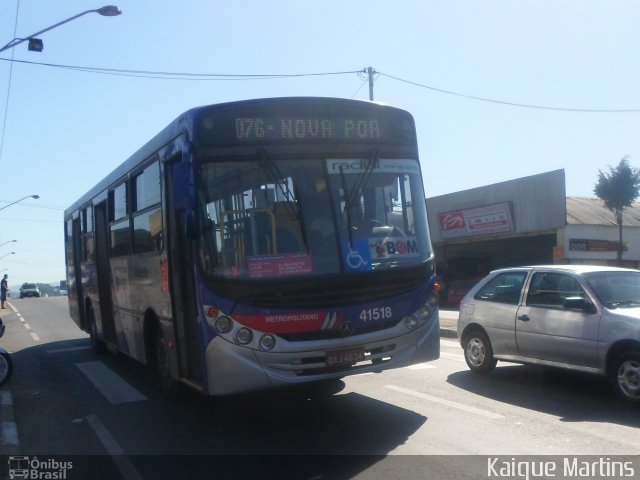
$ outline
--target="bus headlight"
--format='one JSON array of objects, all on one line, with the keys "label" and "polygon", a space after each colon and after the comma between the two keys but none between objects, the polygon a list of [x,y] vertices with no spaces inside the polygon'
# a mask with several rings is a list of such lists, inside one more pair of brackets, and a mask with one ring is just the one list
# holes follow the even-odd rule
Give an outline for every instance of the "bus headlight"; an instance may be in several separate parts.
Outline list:
[{"label": "bus headlight", "polygon": [[414,330],[419,327],[425,324],[433,315],[437,307],[438,300],[436,294],[435,296],[430,297],[425,304],[412,314],[411,314],[404,318],[405,326],[410,330]]},{"label": "bus headlight", "polygon": [[406,327],[410,330],[414,330],[418,326],[419,322],[418,317],[417,319],[416,315],[412,314],[405,318],[405,323]]},{"label": "bus headlight", "polygon": [[251,330],[245,327],[241,328],[237,331],[235,336],[237,343],[241,345],[245,345],[251,342],[253,338],[253,334]]},{"label": "bus headlight", "polygon": [[433,308],[435,308],[438,304],[439,302],[439,298],[438,294],[433,294],[428,300],[427,304]]},{"label": "bus headlight", "polygon": [[225,315],[222,315],[215,320],[215,327],[218,332],[224,334],[230,332],[233,327],[233,322],[231,318]]},{"label": "bus headlight", "polygon": [[433,311],[430,305],[426,304],[417,311],[416,314],[420,319],[424,321],[428,319]]},{"label": "bus headlight", "polygon": [[275,347],[276,341],[275,337],[274,336],[269,334],[264,334],[260,339],[259,344],[263,351],[269,351],[271,350]]}]

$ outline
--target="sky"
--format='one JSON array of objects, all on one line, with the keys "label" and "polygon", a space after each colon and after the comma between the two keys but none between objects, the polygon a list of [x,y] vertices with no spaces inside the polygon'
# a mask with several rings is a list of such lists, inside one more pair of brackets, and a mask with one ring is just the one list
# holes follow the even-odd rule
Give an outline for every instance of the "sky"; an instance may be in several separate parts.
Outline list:
[{"label": "sky", "polygon": [[[153,1],[115,0],[123,15],[107,18],[91,12],[41,35],[45,50],[29,53],[26,42],[0,53],[0,273],[8,273],[10,286],[28,282],[52,283],[64,279],[63,211],[182,112],[196,106],[253,98],[288,96],[312,96],[369,99],[367,77],[358,71],[374,68],[374,100],[408,110],[415,117],[426,195],[431,197],[564,168],[567,196],[592,196],[598,173],[627,156],[633,167],[640,167],[640,27],[640,2],[619,0],[446,0],[327,0],[319,3],[296,0],[215,0]],[[6,0],[0,3],[0,45],[32,34],[82,12],[104,6],[96,0]],[[196,74],[170,78],[166,75],[117,72],[113,70]],[[299,75],[285,78],[250,79],[252,75]],[[5,208],[1,207],[29,195],[40,195]],[[202,74],[232,76],[212,78]]]}]

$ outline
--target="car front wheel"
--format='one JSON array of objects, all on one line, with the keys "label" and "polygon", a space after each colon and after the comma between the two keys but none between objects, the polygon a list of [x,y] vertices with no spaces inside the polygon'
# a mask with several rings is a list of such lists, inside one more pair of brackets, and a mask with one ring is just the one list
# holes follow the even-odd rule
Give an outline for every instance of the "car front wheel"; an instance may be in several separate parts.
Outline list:
[{"label": "car front wheel", "polygon": [[612,373],[612,381],[617,394],[624,399],[635,402],[640,402],[640,352],[628,352],[621,355],[616,359]]},{"label": "car front wheel", "polygon": [[493,370],[497,364],[497,360],[493,357],[493,353],[490,341],[486,333],[480,330],[475,330],[465,335],[463,344],[466,363],[473,372],[480,373],[487,373]]}]

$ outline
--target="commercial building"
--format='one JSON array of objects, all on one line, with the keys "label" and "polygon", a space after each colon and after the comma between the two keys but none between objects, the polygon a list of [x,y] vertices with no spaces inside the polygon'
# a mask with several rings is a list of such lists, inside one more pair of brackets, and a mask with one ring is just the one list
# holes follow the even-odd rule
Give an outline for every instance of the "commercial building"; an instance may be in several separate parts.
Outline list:
[{"label": "commercial building", "polygon": [[[617,256],[618,230],[614,214],[597,198],[566,197],[564,169],[426,199],[430,230],[439,271],[447,284],[455,281],[478,279],[491,270],[507,266],[568,263],[579,264],[615,265]],[[638,268],[640,261],[640,202],[624,210],[623,227],[623,239],[626,250],[623,255],[624,266]]]}]

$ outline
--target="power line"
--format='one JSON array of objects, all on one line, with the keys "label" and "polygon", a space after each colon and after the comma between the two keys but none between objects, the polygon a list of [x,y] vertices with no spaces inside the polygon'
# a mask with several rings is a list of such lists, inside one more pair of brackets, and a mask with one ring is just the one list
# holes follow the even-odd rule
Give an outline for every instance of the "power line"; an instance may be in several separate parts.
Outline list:
[{"label": "power line", "polygon": [[[11,64],[9,70],[9,75],[8,82],[5,105],[2,127],[0,137],[0,162],[1,164],[4,145],[5,135],[8,116],[13,71],[14,57],[15,52],[12,48],[11,59]],[[16,37],[19,14],[20,1],[18,0],[16,7],[16,11],[14,27],[14,38]]]},{"label": "power line", "polygon": [[276,74],[231,74],[209,73],[177,72],[158,71],[127,69],[120,69],[97,67],[35,62],[23,60],[16,60],[4,58],[0,58],[1,61],[7,61],[31,65],[65,69],[90,73],[123,76],[130,76],[143,78],[179,80],[233,81],[248,80],[261,80],[308,77],[329,76],[352,74],[362,73],[362,70],[312,73]]},{"label": "power line", "polygon": [[422,88],[446,94],[474,100],[493,103],[510,106],[524,108],[548,110],[570,112],[593,113],[639,113],[640,109],[597,109],[575,108],[547,106],[509,102],[464,94],[429,86],[383,73],[377,72],[382,76],[401,82]]},{"label": "power line", "polygon": [[[194,81],[248,81],[327,76],[354,74],[360,75],[370,73],[367,69],[331,72],[280,74],[229,74],[209,73],[175,72],[108,68],[46,63],[0,58],[0,61],[7,61],[17,63],[78,71],[89,73],[165,80]],[[512,102],[471,95],[435,87],[414,81],[405,79],[392,75],[372,70],[375,74],[389,78],[393,80],[436,92],[468,99],[508,106],[521,108],[584,113],[639,113],[640,109],[636,108],[620,109],[606,108],[600,109],[563,107]]]}]

